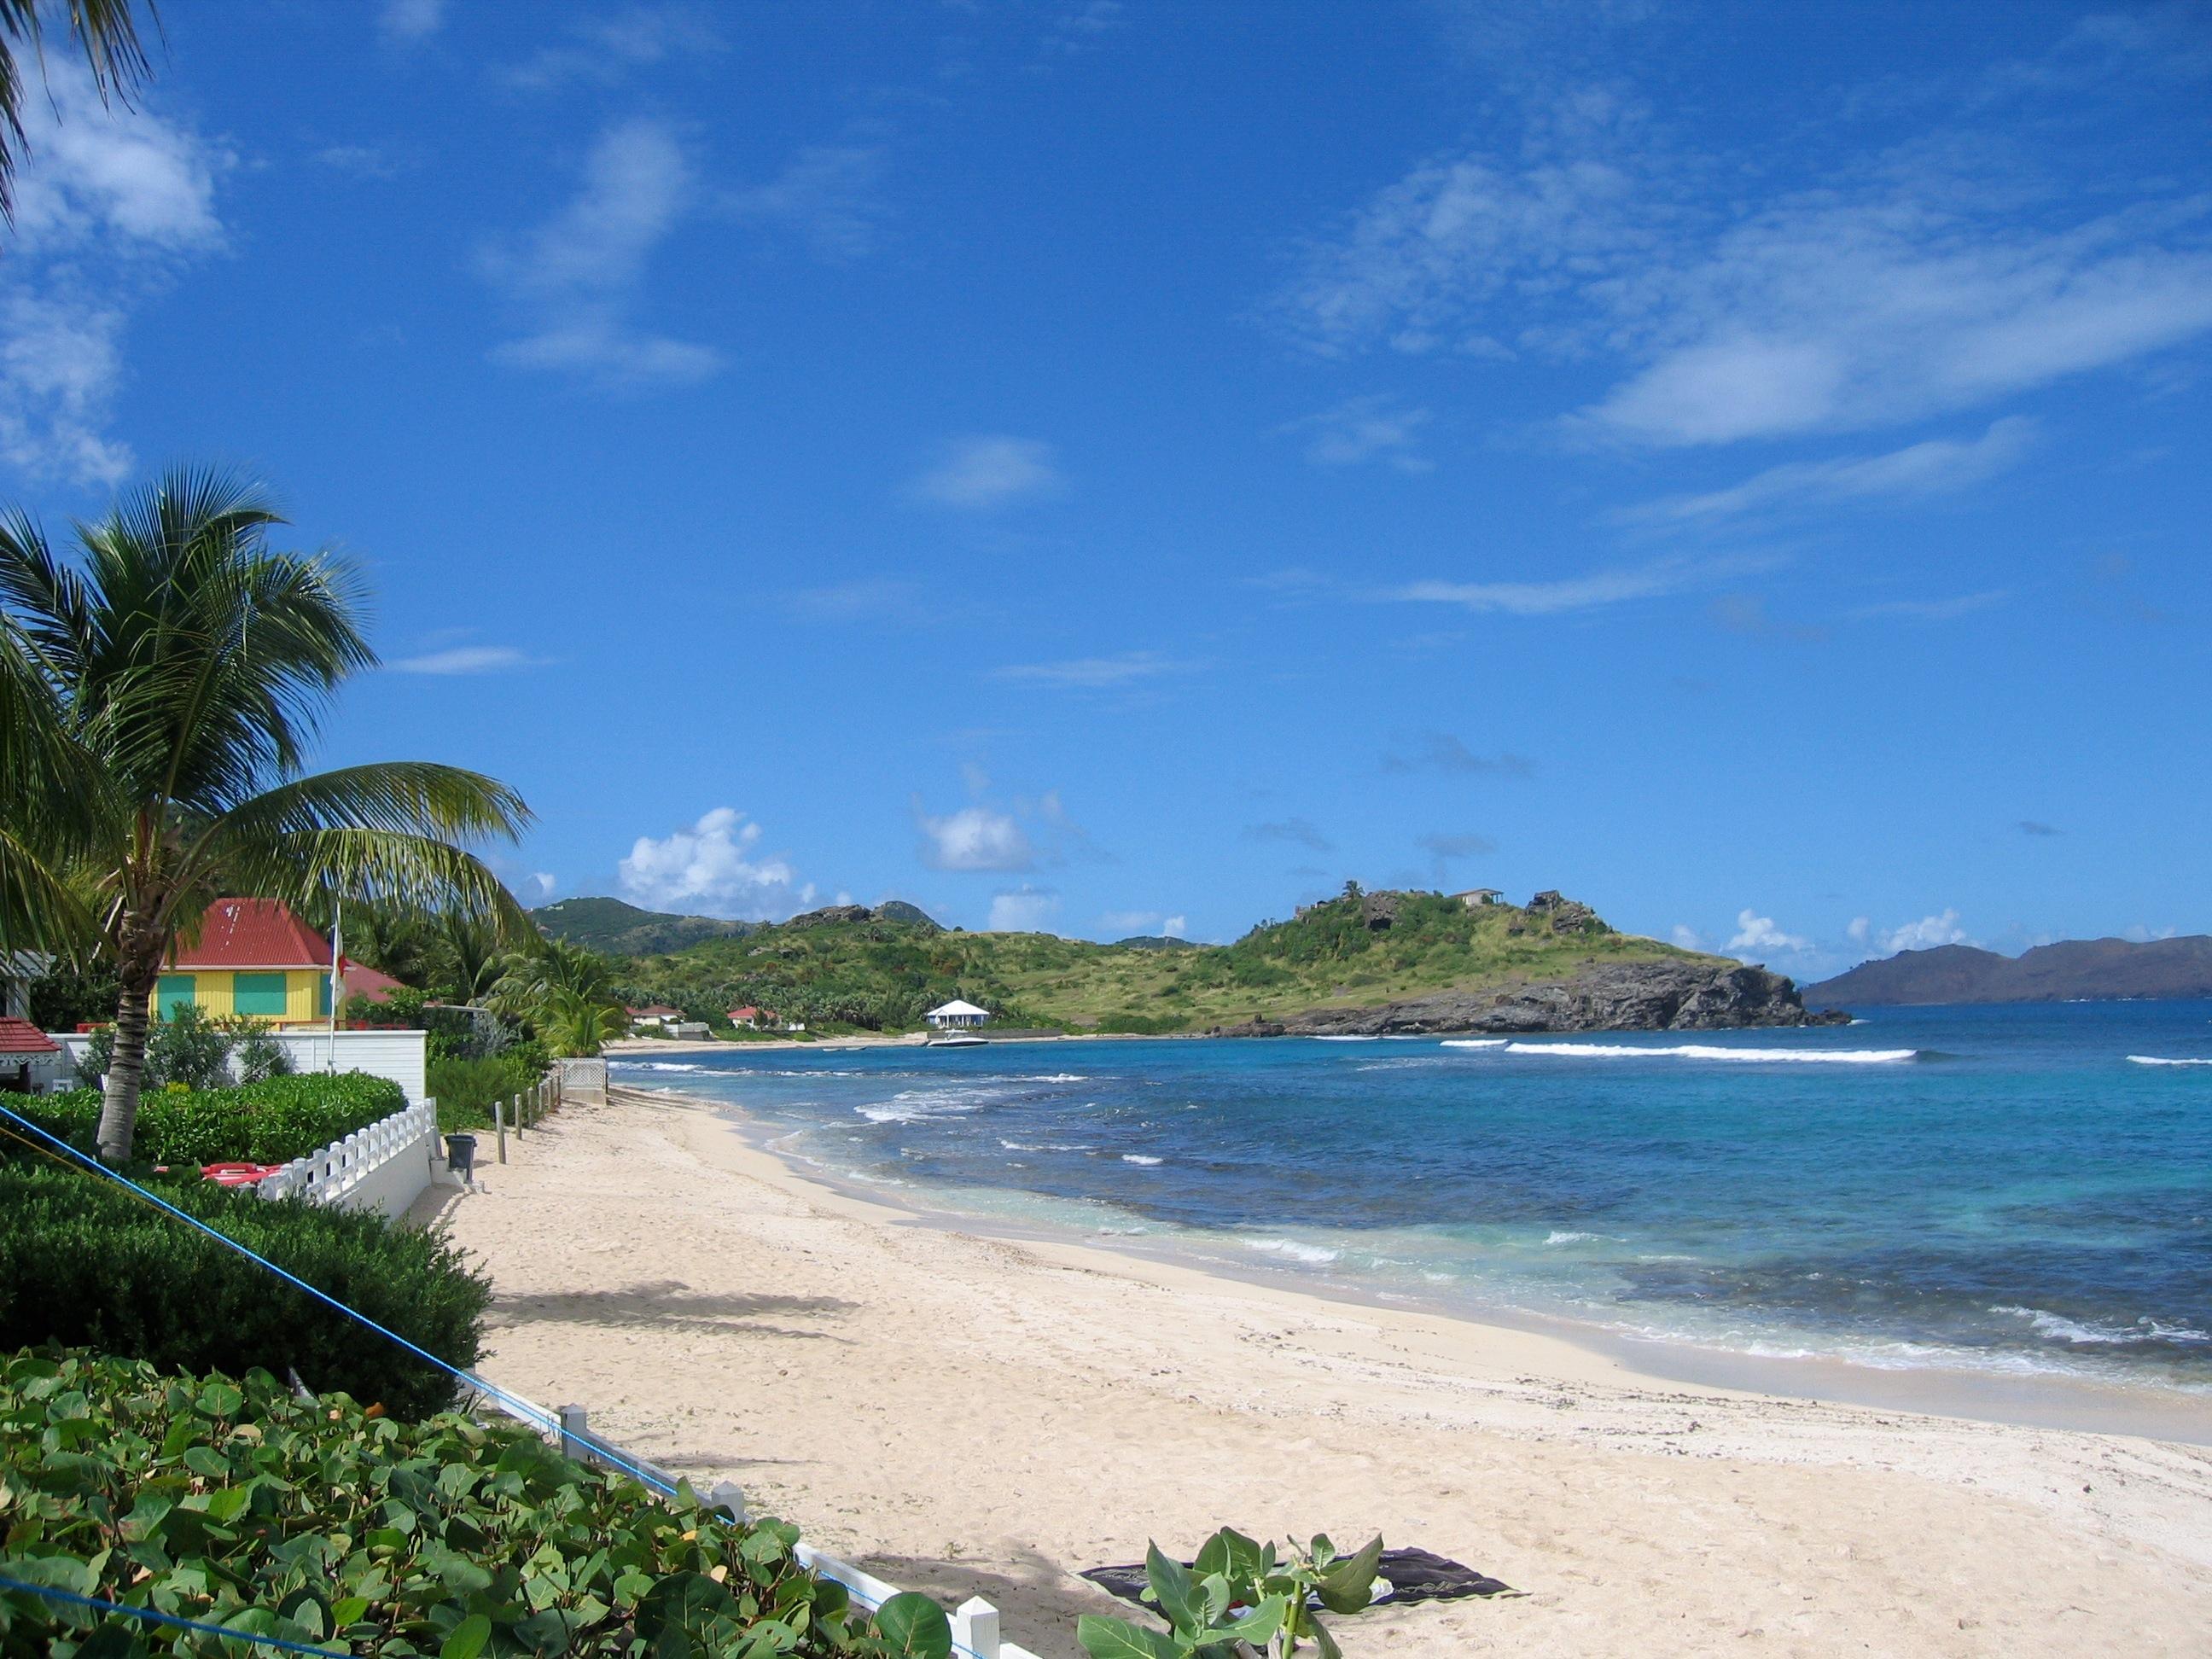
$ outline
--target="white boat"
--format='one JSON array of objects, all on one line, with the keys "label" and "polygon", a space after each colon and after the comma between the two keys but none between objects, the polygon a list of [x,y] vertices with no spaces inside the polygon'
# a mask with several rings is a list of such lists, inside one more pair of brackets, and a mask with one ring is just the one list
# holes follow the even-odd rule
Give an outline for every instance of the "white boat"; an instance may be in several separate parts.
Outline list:
[{"label": "white boat", "polygon": [[966,1034],[933,1036],[927,1040],[923,1046],[944,1048],[963,1048],[988,1046],[988,1040],[982,1037]]}]

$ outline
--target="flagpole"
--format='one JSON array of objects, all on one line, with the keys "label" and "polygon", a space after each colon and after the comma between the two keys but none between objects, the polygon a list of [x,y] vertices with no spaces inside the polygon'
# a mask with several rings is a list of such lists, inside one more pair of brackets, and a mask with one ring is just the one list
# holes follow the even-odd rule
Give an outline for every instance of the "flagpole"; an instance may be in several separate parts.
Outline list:
[{"label": "flagpole", "polygon": [[342,899],[334,898],[330,982],[329,1034],[330,1037],[327,1070],[335,1074],[335,1042],[341,987],[340,974],[342,929]]}]

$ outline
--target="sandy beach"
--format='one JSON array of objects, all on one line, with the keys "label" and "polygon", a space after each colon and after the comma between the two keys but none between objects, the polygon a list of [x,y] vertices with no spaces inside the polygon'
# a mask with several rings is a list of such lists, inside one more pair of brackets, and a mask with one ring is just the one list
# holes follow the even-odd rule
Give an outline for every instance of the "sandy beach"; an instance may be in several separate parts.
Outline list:
[{"label": "sandy beach", "polygon": [[1432,1316],[1346,1304],[1073,1245],[1009,1242],[931,1224],[808,1182],[745,1142],[704,1103],[619,1090],[607,1106],[572,1106],[482,1171],[482,1191],[427,1198],[422,1208],[477,1257],[496,1285],[486,1374],[544,1403],[582,1402],[596,1430],[705,1486],[727,1478],[819,1545],[950,1601],[980,1593],[1002,1607],[1006,1637],[1050,1659],[1073,1653],[1076,1615],[1115,1606],[1073,1571],[1141,1558],[1147,1537],[1185,1553],[1214,1526],[1422,1546],[1504,1579],[1518,1596],[1376,1610],[1337,1625],[1347,1654],[2184,1654],[2212,1649],[2212,1449],[2145,1439],[1960,1420],[1672,1384],[1550,1336]]}]

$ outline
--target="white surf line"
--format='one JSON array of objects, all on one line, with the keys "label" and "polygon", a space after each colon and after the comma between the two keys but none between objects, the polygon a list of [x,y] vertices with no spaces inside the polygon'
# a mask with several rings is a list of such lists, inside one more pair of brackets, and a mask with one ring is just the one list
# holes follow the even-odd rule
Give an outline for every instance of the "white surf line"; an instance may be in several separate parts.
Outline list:
[{"label": "white surf line", "polygon": [[1538,1054],[1573,1058],[1672,1058],[1751,1063],[1889,1064],[1914,1060],[1920,1051],[1912,1048],[1850,1050],[1743,1048],[1698,1044],[1655,1046],[1511,1041],[1507,1045],[1507,1052],[1517,1054]]}]

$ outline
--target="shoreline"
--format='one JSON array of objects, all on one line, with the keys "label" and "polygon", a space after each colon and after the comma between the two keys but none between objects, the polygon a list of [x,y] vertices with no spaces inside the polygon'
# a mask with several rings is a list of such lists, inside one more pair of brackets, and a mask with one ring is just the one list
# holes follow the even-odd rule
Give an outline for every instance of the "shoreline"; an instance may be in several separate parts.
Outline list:
[{"label": "shoreline", "polygon": [[596,1430],[705,1486],[729,1477],[824,1548],[950,1602],[979,1593],[1002,1607],[1007,1636],[1050,1659],[1075,1655],[1074,1616],[1109,1607],[1075,1569],[1141,1558],[1147,1538],[1184,1547],[1223,1522],[1279,1536],[1320,1529],[1433,1549],[1514,1584],[1520,1597],[1377,1609],[1338,1626],[1351,1659],[1364,1654],[1900,1651],[1970,1654],[2186,1651],[2212,1619],[2212,1454],[2160,1441],[1960,1420],[1665,1382],[1560,1338],[1400,1308],[1357,1304],[1072,1243],[1014,1241],[943,1227],[796,1172],[697,1097],[620,1089],[605,1107],[574,1105],[524,1139],[477,1194],[449,1195],[425,1209],[489,1268],[495,1293],[485,1370],[532,1397],[586,1403]]},{"label": "shoreline", "polygon": [[786,1153],[772,1143],[771,1125],[750,1115],[742,1103],[688,1092],[679,1085],[612,1085],[677,1100],[710,1113],[793,1181],[829,1197],[863,1203],[913,1223],[1038,1247],[1070,1248],[1128,1263],[1158,1263],[1234,1283],[1273,1288],[1349,1307],[1410,1311],[1483,1328],[1509,1330],[1556,1341],[1610,1363],[1650,1386],[1716,1388],[1738,1393],[2045,1429],[2116,1435],[2212,1448],[2212,1395],[2148,1380],[2108,1380],[2053,1370],[2009,1371],[1930,1362],[1888,1368],[1839,1354],[1765,1354],[1678,1337],[1636,1335],[1565,1314],[1413,1292],[1396,1294],[1267,1263],[1214,1255],[1173,1235],[1093,1237],[1046,1221],[1026,1221],[931,1202],[927,1187],[882,1188],[850,1179]]}]

